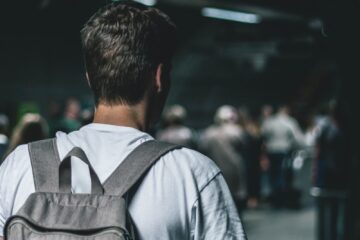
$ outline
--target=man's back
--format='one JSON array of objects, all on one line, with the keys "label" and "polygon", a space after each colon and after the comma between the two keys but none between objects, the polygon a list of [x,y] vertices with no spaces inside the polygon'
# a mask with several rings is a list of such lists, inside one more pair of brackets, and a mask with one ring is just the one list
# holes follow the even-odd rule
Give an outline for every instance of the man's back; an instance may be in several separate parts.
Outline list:
[{"label": "man's back", "polygon": [[282,114],[278,114],[268,119],[263,123],[262,130],[264,136],[265,144],[269,152],[288,152],[293,147],[299,144],[301,145],[302,139],[301,132],[295,120],[290,117]]},{"label": "man's back", "polygon": [[[187,149],[180,149],[163,156],[149,172],[137,190],[130,203],[129,210],[141,239],[243,239],[243,230],[235,208],[224,180],[218,168],[206,157],[194,151]],[[79,130],[68,135],[61,133],[57,133],[57,144],[61,160],[73,146],[79,146],[85,151],[101,182],[104,182],[129,153],[142,143],[153,138],[147,134],[132,128],[101,124],[91,124]],[[0,228],[2,228],[7,218],[17,212],[27,198],[34,190],[34,184],[27,146],[21,146],[6,160],[0,170],[0,222]],[[73,161],[73,192],[80,193],[90,192],[90,181],[87,167],[77,161]]]}]

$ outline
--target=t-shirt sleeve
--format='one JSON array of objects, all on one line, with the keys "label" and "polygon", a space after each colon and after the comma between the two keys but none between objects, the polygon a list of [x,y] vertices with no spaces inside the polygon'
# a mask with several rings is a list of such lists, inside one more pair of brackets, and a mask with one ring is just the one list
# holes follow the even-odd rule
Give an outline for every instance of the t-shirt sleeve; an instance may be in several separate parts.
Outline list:
[{"label": "t-shirt sleeve", "polygon": [[21,145],[12,152],[5,160],[2,164],[0,168],[0,236],[4,235],[3,234],[3,229],[6,221],[10,217],[21,207],[27,198],[34,190],[34,185],[32,179],[32,175],[31,164],[29,160],[28,148],[27,145]]},{"label": "t-shirt sleeve", "polygon": [[222,174],[220,172],[204,186],[201,190],[198,198],[192,207],[191,222],[192,227],[191,234],[191,239],[196,240],[205,239],[210,240],[214,239],[233,240],[245,240],[246,236],[241,221],[230,192]]},{"label": "t-shirt sleeve", "polygon": [[9,206],[9,202],[7,198],[9,190],[10,180],[11,178],[12,180],[11,172],[9,172],[9,169],[14,158],[15,153],[13,152],[7,157],[3,163],[0,168],[0,237],[3,236],[3,231],[6,220],[10,217],[10,212],[11,206]]}]

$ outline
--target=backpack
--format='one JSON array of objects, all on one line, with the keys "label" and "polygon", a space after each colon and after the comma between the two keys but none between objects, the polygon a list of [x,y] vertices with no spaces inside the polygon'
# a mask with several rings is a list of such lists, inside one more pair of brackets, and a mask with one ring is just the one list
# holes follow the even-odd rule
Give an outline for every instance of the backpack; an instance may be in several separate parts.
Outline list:
[{"label": "backpack", "polygon": [[[73,148],[66,156],[63,161],[60,161],[56,145],[56,139],[49,139],[28,144],[34,178],[36,192],[30,195],[19,211],[6,222],[4,230],[4,236],[6,240],[59,240],[79,240],[83,239],[92,240],[136,240],[135,231],[128,212],[126,198],[133,190],[133,186],[137,186],[150,168],[159,158],[170,151],[181,147],[153,140],[143,143],[131,153],[102,185],[100,181],[83,150],[77,147]],[[91,194],[71,194],[71,157],[75,157],[88,165],[91,179]]]}]

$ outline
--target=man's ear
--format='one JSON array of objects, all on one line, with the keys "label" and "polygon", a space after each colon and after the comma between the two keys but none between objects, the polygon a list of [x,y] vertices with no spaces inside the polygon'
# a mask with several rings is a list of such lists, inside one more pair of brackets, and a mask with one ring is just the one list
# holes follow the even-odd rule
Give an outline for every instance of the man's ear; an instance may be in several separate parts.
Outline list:
[{"label": "man's ear", "polygon": [[157,93],[161,93],[163,91],[164,85],[164,70],[164,66],[163,64],[159,64],[157,67],[155,75],[155,90]]}]

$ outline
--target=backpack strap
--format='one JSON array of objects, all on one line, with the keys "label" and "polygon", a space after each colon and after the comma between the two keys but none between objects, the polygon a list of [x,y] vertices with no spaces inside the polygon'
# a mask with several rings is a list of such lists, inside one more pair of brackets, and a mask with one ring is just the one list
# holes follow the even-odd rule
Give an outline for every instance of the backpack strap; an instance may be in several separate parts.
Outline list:
[{"label": "backpack strap", "polygon": [[34,178],[35,190],[37,192],[57,192],[59,187],[59,169],[60,159],[55,138],[29,143],[28,146],[29,152],[32,168]]},{"label": "backpack strap", "polygon": [[181,146],[168,143],[151,140],[147,141],[139,146],[125,158],[125,159],[116,169],[106,181],[103,185],[107,194],[112,195],[122,196],[126,193],[145,176],[149,169],[163,156],[169,152],[176,149],[182,148]]}]

